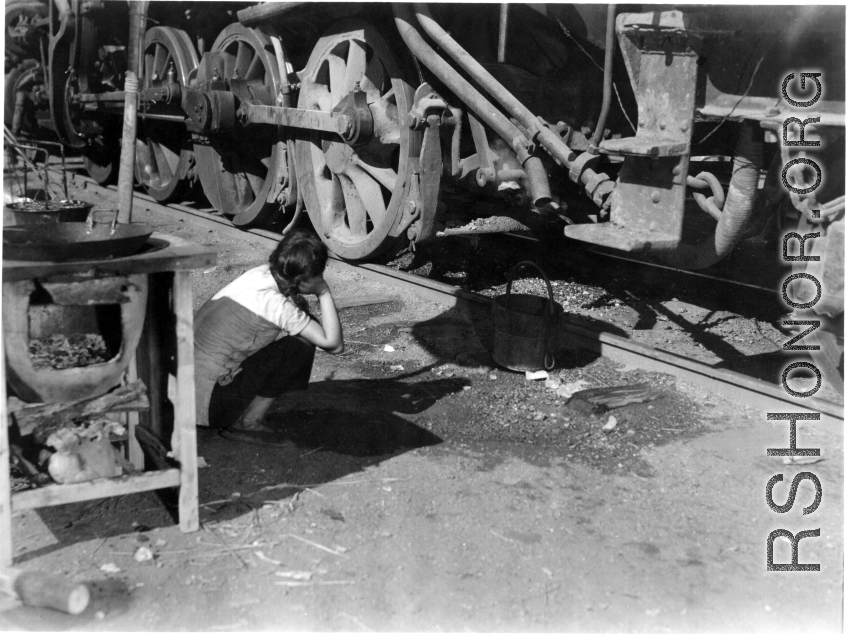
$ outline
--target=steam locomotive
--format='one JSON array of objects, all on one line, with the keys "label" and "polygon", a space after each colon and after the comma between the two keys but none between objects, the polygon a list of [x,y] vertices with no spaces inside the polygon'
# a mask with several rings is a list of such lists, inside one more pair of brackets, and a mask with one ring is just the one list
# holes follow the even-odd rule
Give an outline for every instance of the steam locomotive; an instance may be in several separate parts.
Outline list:
[{"label": "steam locomotive", "polygon": [[[795,260],[795,271],[812,271],[827,291],[811,310],[836,324],[831,331],[843,338],[844,128],[844,6],[489,4],[151,2],[146,8],[136,51],[131,49],[130,3],[116,0],[12,0],[6,2],[5,125],[16,136],[52,135],[83,156],[88,175],[103,185],[117,179],[125,91],[139,92],[135,179],[157,202],[177,201],[201,191],[211,204],[241,227],[269,226],[285,231],[306,216],[332,252],[349,261],[373,260],[463,229],[446,220],[448,193],[509,197],[503,217],[468,218],[476,230],[502,231],[517,223],[622,252],[647,253],[680,268],[703,269],[725,258],[739,241],[751,236],[820,233],[802,247],[820,260]],[[126,81],[137,58],[137,82]]]}]

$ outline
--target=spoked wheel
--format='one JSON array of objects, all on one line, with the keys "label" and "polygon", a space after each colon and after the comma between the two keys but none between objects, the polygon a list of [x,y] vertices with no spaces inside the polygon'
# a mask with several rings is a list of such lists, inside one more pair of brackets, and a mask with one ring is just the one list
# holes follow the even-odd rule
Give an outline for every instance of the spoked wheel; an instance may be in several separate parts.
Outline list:
[{"label": "spoked wheel", "polygon": [[419,152],[422,134],[409,129],[404,120],[413,99],[413,89],[404,79],[395,57],[374,25],[358,20],[340,22],[317,42],[302,77],[299,107],[330,112],[357,87],[364,92],[373,121],[373,133],[354,147],[334,135],[313,133],[296,141],[296,163],[298,179],[312,224],[330,249],[344,259],[363,260],[375,257],[397,247],[406,237],[394,234],[403,209],[410,158]]},{"label": "spoked wheel", "polygon": [[[270,222],[281,208],[277,198],[281,191],[278,185],[287,179],[287,146],[277,127],[253,126],[245,128],[238,128],[229,133],[210,134],[195,144],[197,167],[204,192],[214,207],[225,214],[232,214],[234,224],[241,226],[253,226]],[[242,101],[247,100],[264,105],[274,105],[279,85],[279,69],[270,38],[261,31],[233,23],[222,31],[212,47],[212,64],[200,66],[197,83],[222,82]]]},{"label": "spoked wheel", "polygon": [[[139,118],[136,146],[136,178],[145,188],[151,197],[160,202],[169,202],[180,199],[190,184],[187,177],[193,158],[189,137],[184,123],[152,118]],[[144,47],[143,89],[159,86],[174,81],[183,86],[188,85],[189,75],[198,67],[198,57],[188,36],[183,30],[167,27],[154,27],[146,32]],[[145,115],[181,117],[182,112],[179,105],[153,104],[146,108]]]}]

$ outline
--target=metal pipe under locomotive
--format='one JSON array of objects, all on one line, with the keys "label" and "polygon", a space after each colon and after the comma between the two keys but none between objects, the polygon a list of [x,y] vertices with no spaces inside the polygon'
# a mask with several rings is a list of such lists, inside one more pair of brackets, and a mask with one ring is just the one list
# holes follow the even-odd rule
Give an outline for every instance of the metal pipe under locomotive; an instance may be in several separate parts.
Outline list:
[{"label": "metal pipe under locomotive", "polygon": [[[784,231],[821,232],[821,239],[805,244],[822,262],[796,262],[797,271],[813,265],[828,294],[813,310],[843,330],[844,105],[844,6],[696,6],[533,4],[203,3],[151,2],[143,40],[135,178],[159,202],[179,201],[198,186],[212,205],[241,226],[291,227],[305,213],[323,240],[338,256],[353,261],[377,259],[445,232],[443,190],[508,197],[509,218],[487,226],[506,227],[514,221],[619,251],[650,253],[680,268],[705,268],[726,257],[739,240],[759,235],[778,241]],[[66,145],[81,152],[90,176],[102,184],[117,177],[129,29],[128,2],[95,0],[7,1],[5,122],[14,134],[39,135],[48,127]],[[821,183],[809,162],[796,162],[782,182],[783,165],[807,155],[826,171]],[[824,89],[811,107],[791,106],[813,96],[813,80]],[[789,145],[804,134],[818,146]],[[798,81],[803,72],[821,73],[818,79]]]}]

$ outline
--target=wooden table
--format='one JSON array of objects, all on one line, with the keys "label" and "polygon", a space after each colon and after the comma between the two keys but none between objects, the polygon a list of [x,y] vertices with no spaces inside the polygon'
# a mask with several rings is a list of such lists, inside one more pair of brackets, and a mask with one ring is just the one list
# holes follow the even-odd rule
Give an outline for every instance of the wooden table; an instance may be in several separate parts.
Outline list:
[{"label": "wooden table", "polygon": [[74,484],[57,484],[11,493],[10,456],[5,367],[5,359],[0,359],[0,403],[4,410],[0,425],[0,566],[11,566],[13,558],[11,515],[14,510],[43,507],[179,486],[179,523],[181,531],[188,532],[199,529],[193,350],[193,314],[191,270],[215,265],[217,255],[214,250],[196,245],[178,237],[154,233],[145,250],[134,256],[97,261],[35,262],[3,261],[3,284],[29,280],[81,274],[102,277],[143,274],[148,276],[147,310],[143,332],[128,372],[130,380],[139,377],[148,388],[150,411],[129,414],[129,460],[140,467],[144,462],[140,445],[159,447],[158,456],[147,455],[156,470]]}]

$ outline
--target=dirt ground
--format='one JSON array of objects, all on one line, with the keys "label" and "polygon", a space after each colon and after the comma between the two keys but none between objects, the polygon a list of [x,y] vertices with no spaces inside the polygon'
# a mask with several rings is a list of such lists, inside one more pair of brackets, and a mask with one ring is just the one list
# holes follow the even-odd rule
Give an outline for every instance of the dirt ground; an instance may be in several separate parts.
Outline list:
[{"label": "dirt ground", "polygon": [[[347,348],[342,355],[317,354],[310,390],[275,406],[268,421],[290,437],[287,447],[261,447],[233,442],[207,430],[199,433],[201,531],[183,535],[173,521],[166,496],[148,493],[15,513],[15,566],[57,573],[90,585],[93,604],[75,617],[0,600],[0,629],[9,630],[128,631],[663,631],[710,632],[841,631],[843,588],[843,431],[839,425],[798,423],[798,446],[820,447],[823,460],[808,466],[766,456],[766,448],[787,446],[788,425],[671,377],[618,365],[560,342],[549,380],[534,381],[493,364],[491,321],[487,310],[436,305],[346,271],[330,268],[327,278],[338,300],[369,295],[383,302],[341,311]],[[720,316],[682,287],[652,301],[660,318],[636,331],[644,339],[690,342],[694,357],[697,341],[675,316],[701,325],[713,316],[716,329],[742,323],[726,340],[741,358],[767,352],[762,336],[778,346],[784,337],[769,324]],[[218,249],[218,265],[194,274],[197,307],[225,283],[266,258],[264,251],[159,216],[147,215],[138,220]],[[631,330],[639,321],[636,301],[621,292],[584,284],[582,272],[554,280],[568,312]],[[800,563],[820,563],[820,572],[767,572],[767,534],[780,527],[793,531],[820,529],[820,537],[800,541]],[[568,400],[565,389],[580,380],[585,388],[648,384],[656,399],[603,412],[580,398]],[[814,514],[801,515],[816,493],[809,480],[801,481],[792,511],[776,515],[765,502],[765,483],[783,473],[773,499],[784,502],[794,475],[812,471],[822,483],[822,501]],[[783,537],[774,542],[774,562],[791,562],[790,543]],[[134,557],[142,546],[154,554],[140,563]]]}]

